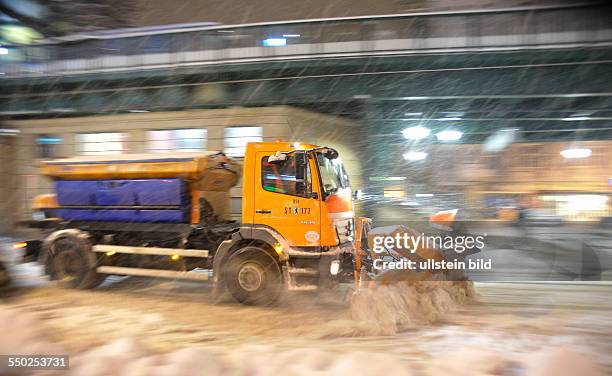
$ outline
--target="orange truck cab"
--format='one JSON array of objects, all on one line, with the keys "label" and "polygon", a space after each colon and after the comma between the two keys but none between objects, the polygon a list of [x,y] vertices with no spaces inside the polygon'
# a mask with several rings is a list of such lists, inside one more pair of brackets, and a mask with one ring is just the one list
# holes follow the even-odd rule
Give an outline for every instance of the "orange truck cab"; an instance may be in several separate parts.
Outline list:
[{"label": "orange truck cab", "polygon": [[[282,142],[261,142],[247,144],[243,170],[242,221],[240,230],[219,249],[234,247],[242,242],[271,245],[280,262],[283,278],[289,289],[306,290],[314,289],[353,277],[353,259],[355,226],[352,193],[347,174],[337,152],[331,148],[313,145]],[[221,266],[223,256],[218,254],[216,262]]]},{"label": "orange truck cab", "polygon": [[[227,290],[239,301],[248,304],[267,304],[276,301],[283,290],[313,290],[338,283],[343,279],[352,280],[354,271],[355,225],[352,196],[347,174],[336,150],[314,145],[283,142],[255,142],[247,145],[241,174],[237,163],[221,153],[132,155],[82,157],[43,162],[41,168],[42,174],[54,180],[55,194],[35,198],[33,207],[40,218],[30,221],[31,226],[45,230],[40,239],[21,243],[29,248],[36,244],[47,273],[62,285],[75,288],[94,288],[109,274],[202,280],[212,274],[216,292]],[[229,221],[218,212],[229,209],[230,201],[228,192],[239,180],[242,174],[242,222]]]},{"label": "orange truck cab", "polygon": [[[346,172],[334,149],[316,147],[312,145],[300,145],[301,150],[288,143],[272,142],[264,143],[252,143],[247,146],[244,169],[243,188],[242,217],[243,225],[265,226],[281,235],[291,248],[334,247],[353,240],[353,220],[354,216],[351,190]],[[271,161],[276,155],[284,155],[281,160]]]}]

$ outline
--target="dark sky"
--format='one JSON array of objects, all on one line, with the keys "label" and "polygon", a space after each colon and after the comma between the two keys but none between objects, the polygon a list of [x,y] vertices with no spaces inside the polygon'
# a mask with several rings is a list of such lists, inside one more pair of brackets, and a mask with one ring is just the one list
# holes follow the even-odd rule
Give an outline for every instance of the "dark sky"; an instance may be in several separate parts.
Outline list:
[{"label": "dark sky", "polygon": [[386,14],[433,10],[476,8],[496,8],[521,5],[541,5],[552,3],[564,3],[565,0],[410,0],[305,0],[301,1],[291,0],[138,0],[140,4],[140,9],[134,21],[135,26],[148,26],[168,24],[212,21],[227,24],[233,24],[319,18]]}]

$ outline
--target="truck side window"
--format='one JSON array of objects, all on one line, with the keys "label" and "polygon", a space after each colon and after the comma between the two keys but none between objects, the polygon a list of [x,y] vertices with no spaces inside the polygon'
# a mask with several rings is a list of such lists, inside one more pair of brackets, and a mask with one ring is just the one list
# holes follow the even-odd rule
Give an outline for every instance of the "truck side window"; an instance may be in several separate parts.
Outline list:
[{"label": "truck side window", "polygon": [[298,159],[302,156],[291,153],[283,163],[268,163],[268,157],[262,158],[262,185],[264,190],[279,193],[304,197],[308,197],[311,191],[310,172],[308,163],[301,163]]}]

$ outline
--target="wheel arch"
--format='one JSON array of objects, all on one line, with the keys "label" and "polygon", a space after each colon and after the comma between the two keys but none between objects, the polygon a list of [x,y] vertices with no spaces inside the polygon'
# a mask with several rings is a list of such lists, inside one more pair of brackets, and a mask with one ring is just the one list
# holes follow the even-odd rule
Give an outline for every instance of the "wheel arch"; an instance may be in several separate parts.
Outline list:
[{"label": "wheel arch", "polygon": [[224,264],[228,261],[230,256],[241,249],[250,246],[256,247],[261,249],[278,262],[283,281],[287,281],[286,269],[285,266],[289,258],[287,252],[275,252],[275,246],[280,243],[284,249],[288,249],[287,243],[282,236],[272,229],[264,226],[260,227],[245,226],[233,234],[230,239],[223,241],[216,251],[213,260],[213,278],[215,294],[218,297],[224,288],[223,281]]},{"label": "wheel arch", "polygon": [[[92,246],[89,233],[78,229],[62,229],[52,233],[44,239],[42,243],[40,259],[45,267],[45,271],[48,275],[50,271],[49,258],[49,256],[53,254],[54,251],[52,245],[57,241],[66,238],[74,237],[82,241],[85,245],[87,247],[91,248]],[[89,261],[95,263],[95,260],[91,260]]]},{"label": "wheel arch", "polygon": [[[69,281],[64,281],[60,280],[62,287],[85,289],[95,288],[104,281],[106,275],[96,273],[96,269],[98,262],[98,257],[92,250],[93,245],[89,233],[78,229],[62,229],[51,234],[43,241],[43,256],[45,273],[53,279],[57,278],[57,271],[55,268],[54,259],[62,253],[57,253],[53,246],[58,241],[66,240],[74,243],[73,247],[78,247],[72,251],[76,252],[82,261],[76,278]],[[59,249],[58,252],[63,252]]]}]

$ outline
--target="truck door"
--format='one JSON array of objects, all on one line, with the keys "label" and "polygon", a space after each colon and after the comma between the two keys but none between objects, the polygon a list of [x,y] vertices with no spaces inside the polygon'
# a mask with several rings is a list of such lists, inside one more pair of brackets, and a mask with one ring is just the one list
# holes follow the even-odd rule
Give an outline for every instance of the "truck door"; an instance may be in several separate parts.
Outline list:
[{"label": "truck door", "polygon": [[269,153],[261,152],[256,154],[258,161],[255,174],[254,223],[271,227],[279,233],[293,246],[320,246],[320,195],[318,182],[312,178],[312,172],[315,167],[314,160],[310,159],[305,152],[298,151],[287,155],[286,160],[272,163],[268,162]]}]

